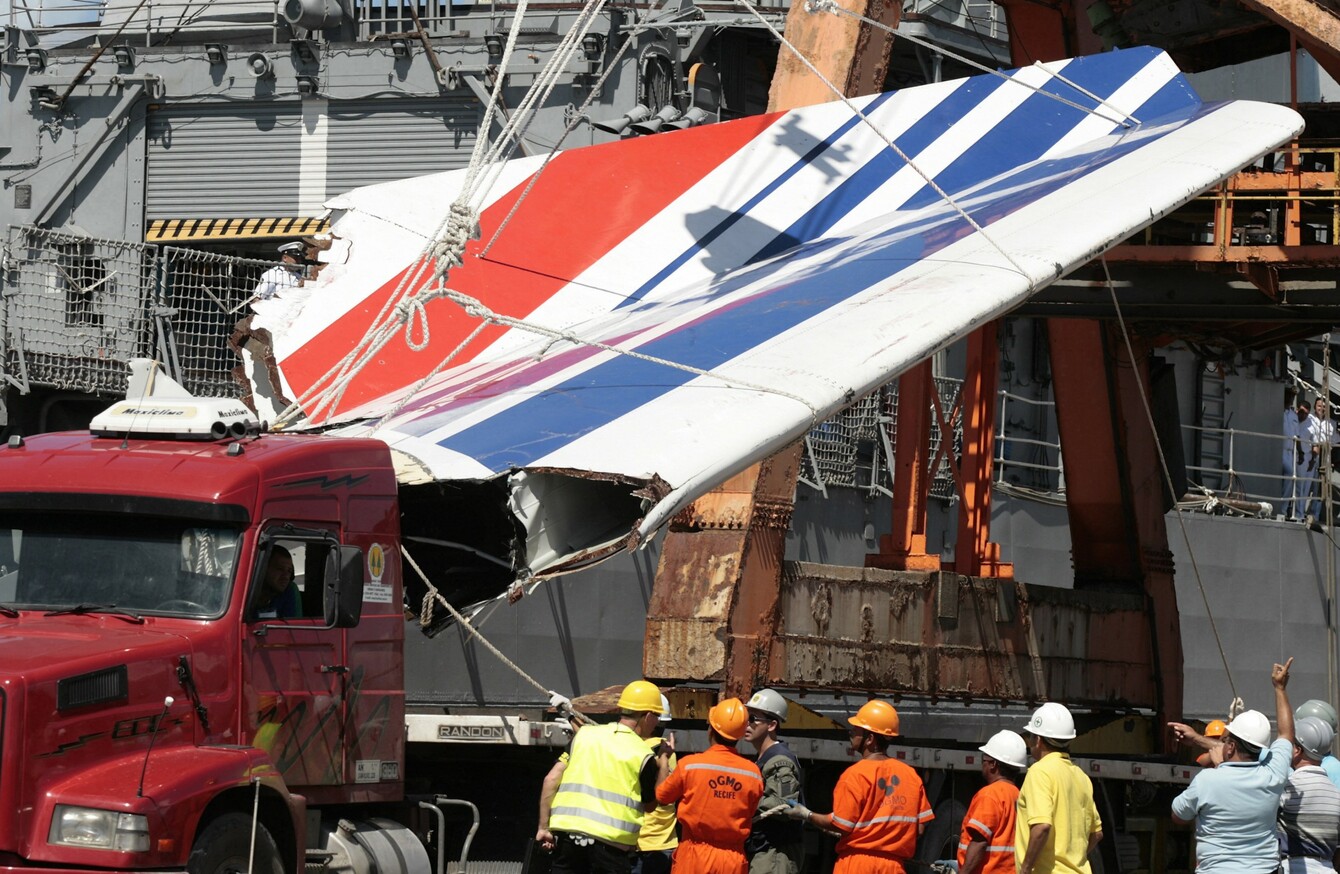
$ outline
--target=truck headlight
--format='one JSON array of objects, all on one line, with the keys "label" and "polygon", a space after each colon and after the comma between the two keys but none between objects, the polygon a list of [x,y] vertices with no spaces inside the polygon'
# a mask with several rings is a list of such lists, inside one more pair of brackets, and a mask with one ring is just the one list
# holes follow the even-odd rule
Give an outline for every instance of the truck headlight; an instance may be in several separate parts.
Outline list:
[{"label": "truck headlight", "polygon": [[145,816],[112,811],[66,805],[56,805],[49,835],[49,843],[77,847],[104,849],[126,852],[145,852],[149,850],[148,822]]}]

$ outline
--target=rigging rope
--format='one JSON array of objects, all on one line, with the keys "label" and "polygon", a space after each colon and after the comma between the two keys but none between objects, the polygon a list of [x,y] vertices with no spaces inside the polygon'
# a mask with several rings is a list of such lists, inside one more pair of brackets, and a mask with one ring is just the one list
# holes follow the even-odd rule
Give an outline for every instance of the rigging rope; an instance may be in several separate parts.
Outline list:
[{"label": "rigging rope", "polygon": [[[1129,359],[1137,371],[1135,382],[1157,452],[1161,471],[1170,494],[1176,498],[1175,488],[1159,436],[1144,382],[1139,376],[1137,361],[1112,277],[1105,258],[1100,259],[1103,268],[1106,284],[1111,296],[1117,320]],[[1175,513],[1198,587],[1225,672],[1233,699],[1229,709],[1230,713],[1242,707],[1243,702],[1237,691],[1232,672],[1217,627],[1186,526],[1181,511]]]},{"label": "rigging rope", "polygon": [[[433,601],[441,604],[468,633],[462,642],[467,642],[472,638],[476,639],[505,665],[531,686],[553,699],[557,695],[554,691],[547,689],[503,653],[477,630],[465,616],[445,599],[402,544],[400,550],[402,555],[428,588],[422,603],[420,623],[425,625],[430,622]],[[584,724],[593,724],[592,719],[570,707],[566,710],[571,714],[574,720]]]},{"label": "rigging rope", "polygon": [[[496,115],[507,70],[530,0],[519,0],[470,160],[463,187],[444,218],[427,241],[413,269],[404,274],[358,343],[275,420],[278,426],[294,420],[306,410],[309,418],[316,418],[323,410],[336,408],[351,381],[389,339],[389,324],[406,324],[406,340],[411,349],[416,348],[408,322],[417,307],[405,299],[417,297],[416,289],[431,263],[441,278],[453,266],[460,265],[467,241],[478,236],[478,211],[472,200],[485,198],[504,166],[500,156],[517,148],[539,104],[536,93],[542,89],[547,97],[606,0],[588,0],[577,18],[581,26],[570,29],[521,103],[504,124],[496,141],[490,143],[487,133]],[[421,324],[426,328],[426,316],[420,311]]]}]

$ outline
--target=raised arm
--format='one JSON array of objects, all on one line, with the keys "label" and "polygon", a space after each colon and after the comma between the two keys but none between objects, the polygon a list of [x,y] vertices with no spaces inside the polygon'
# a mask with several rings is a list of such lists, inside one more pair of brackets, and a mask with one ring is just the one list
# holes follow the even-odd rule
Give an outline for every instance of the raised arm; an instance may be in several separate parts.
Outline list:
[{"label": "raised arm", "polygon": [[1293,657],[1289,657],[1284,665],[1274,664],[1272,668],[1272,683],[1275,689],[1276,709],[1276,719],[1279,737],[1292,743],[1295,737],[1293,715],[1289,702],[1286,689]]}]

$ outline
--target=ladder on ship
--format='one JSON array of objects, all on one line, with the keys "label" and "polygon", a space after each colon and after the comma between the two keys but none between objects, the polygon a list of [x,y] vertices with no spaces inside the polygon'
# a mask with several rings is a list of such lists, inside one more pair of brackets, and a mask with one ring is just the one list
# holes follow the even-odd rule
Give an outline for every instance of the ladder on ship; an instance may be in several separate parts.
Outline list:
[{"label": "ladder on ship", "polygon": [[1223,372],[1219,363],[1203,359],[1199,368],[1198,395],[1200,416],[1197,446],[1198,465],[1204,480],[1201,485],[1218,492],[1229,487],[1231,475],[1226,464],[1227,438],[1225,432],[1228,417],[1227,406],[1227,391]]}]

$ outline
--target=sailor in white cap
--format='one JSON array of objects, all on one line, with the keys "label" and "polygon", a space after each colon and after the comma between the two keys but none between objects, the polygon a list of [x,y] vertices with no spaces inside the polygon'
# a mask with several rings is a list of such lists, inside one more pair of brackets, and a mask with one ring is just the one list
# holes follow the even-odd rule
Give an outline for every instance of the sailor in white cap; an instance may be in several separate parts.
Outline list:
[{"label": "sailor in white cap", "polygon": [[265,271],[261,276],[252,296],[252,300],[269,300],[285,289],[300,286],[306,250],[305,244],[298,240],[281,244],[278,248],[281,258],[281,263]]}]

